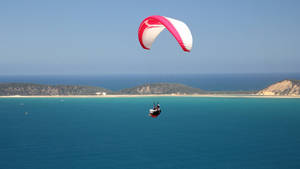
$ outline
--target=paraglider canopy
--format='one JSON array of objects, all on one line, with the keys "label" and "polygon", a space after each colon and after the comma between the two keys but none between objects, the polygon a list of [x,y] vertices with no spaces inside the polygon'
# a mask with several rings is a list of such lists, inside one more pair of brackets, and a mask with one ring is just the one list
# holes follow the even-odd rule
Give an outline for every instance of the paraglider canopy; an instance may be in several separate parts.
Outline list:
[{"label": "paraglider canopy", "polygon": [[192,48],[193,40],[192,35],[187,25],[181,21],[167,17],[157,15],[153,15],[153,16],[148,17],[141,22],[138,32],[139,41],[142,47],[149,50],[151,48],[152,44],[160,33],[166,28],[175,38],[178,42],[184,51],[189,52]]}]

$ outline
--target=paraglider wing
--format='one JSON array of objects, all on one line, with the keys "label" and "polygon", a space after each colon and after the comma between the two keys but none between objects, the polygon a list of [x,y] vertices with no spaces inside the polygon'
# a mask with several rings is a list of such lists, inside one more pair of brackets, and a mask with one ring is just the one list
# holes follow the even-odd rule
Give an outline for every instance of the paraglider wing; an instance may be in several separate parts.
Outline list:
[{"label": "paraglider wing", "polygon": [[184,51],[188,52],[192,49],[192,45],[193,41],[191,32],[186,24],[178,20],[162,16],[156,15],[148,17],[144,19],[140,25],[138,32],[139,41],[142,47],[149,50],[151,48],[152,44],[160,33],[166,28],[175,38],[178,42]]}]

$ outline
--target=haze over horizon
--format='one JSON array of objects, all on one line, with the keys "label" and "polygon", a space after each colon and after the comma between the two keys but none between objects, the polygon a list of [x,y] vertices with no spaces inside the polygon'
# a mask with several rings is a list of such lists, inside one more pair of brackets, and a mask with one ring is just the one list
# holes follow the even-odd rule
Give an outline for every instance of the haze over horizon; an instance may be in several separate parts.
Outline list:
[{"label": "haze over horizon", "polygon": [[[278,72],[283,73],[300,72],[300,1],[292,0],[282,1],[278,0],[228,1],[152,1],[146,4],[142,1],[108,1],[104,2],[96,1],[54,1],[0,1],[0,75],[77,75],[118,74],[178,74],[243,73],[271,73]],[[165,31],[157,38],[150,51],[143,49],[138,42],[137,31],[141,20],[151,15],[162,15],[182,20],[190,27],[194,41],[193,50],[189,53],[183,52],[177,42],[169,32]]]}]

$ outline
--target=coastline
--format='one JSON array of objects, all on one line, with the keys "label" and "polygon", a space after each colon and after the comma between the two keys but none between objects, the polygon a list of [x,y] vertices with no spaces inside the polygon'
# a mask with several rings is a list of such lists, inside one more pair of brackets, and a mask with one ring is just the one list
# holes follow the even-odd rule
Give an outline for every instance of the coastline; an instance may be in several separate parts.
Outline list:
[{"label": "coastline", "polygon": [[237,94],[202,94],[188,95],[184,95],[164,94],[158,94],[156,95],[34,95],[28,96],[20,95],[4,96],[0,96],[0,98],[126,98],[145,97],[203,97],[222,98],[299,98],[300,100],[300,95],[290,96],[267,95],[244,94],[239,95]]}]

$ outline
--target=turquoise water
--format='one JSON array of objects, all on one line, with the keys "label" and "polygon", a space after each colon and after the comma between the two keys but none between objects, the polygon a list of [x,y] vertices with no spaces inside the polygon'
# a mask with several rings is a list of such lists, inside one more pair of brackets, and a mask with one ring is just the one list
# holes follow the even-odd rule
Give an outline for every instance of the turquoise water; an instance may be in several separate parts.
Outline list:
[{"label": "turquoise water", "polygon": [[[156,169],[160,168],[181,169],[185,168],[220,169],[300,169],[300,99],[272,99],[250,98],[220,98],[155,97],[151,98],[25,98],[0,98],[0,169],[71,169],[128,168],[132,169],[149,168]],[[152,107],[152,102],[158,100],[161,104],[163,112],[156,120],[147,116],[147,110]]]}]

